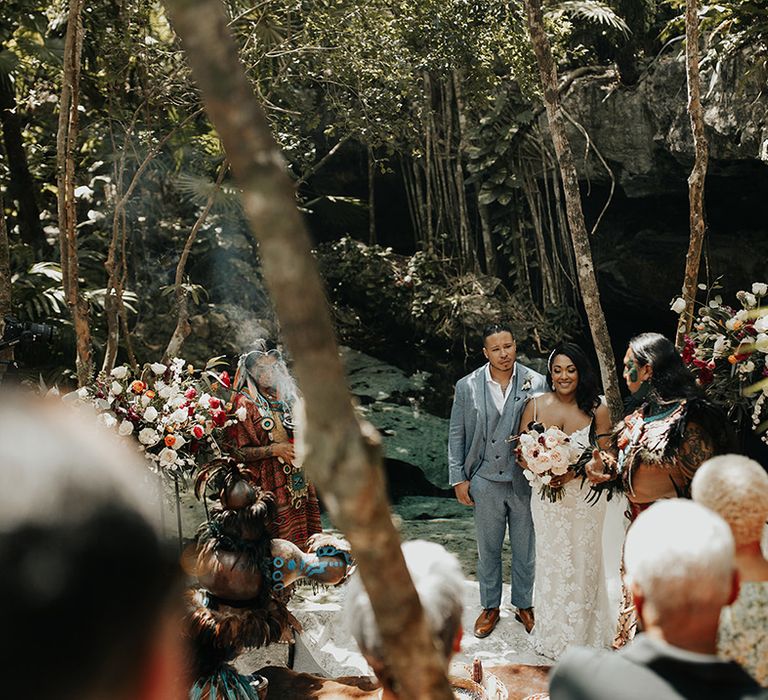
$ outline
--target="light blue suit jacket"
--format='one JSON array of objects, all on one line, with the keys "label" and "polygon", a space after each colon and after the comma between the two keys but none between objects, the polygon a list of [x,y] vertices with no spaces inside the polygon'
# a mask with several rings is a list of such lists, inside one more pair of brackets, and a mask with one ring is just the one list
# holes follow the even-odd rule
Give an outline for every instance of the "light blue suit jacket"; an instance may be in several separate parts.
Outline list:
[{"label": "light blue suit jacket", "polygon": [[[485,387],[485,364],[457,382],[449,426],[448,453],[449,483],[454,484],[471,479],[480,469],[485,453],[486,441],[490,438],[486,433],[488,422],[486,418],[486,396],[491,399]],[[521,414],[528,398],[547,390],[545,376],[517,362],[513,384],[507,403],[503,417],[511,434],[517,431]],[[512,456],[507,468],[512,470],[513,485],[530,489],[521,469],[517,468]]]}]

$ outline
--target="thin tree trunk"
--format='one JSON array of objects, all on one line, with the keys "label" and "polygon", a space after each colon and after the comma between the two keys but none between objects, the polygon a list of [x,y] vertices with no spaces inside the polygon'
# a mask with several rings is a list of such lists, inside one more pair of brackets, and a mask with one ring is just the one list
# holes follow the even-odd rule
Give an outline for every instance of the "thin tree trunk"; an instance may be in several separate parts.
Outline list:
[{"label": "thin tree trunk", "polygon": [[425,138],[426,144],[424,156],[425,170],[425,189],[426,225],[428,248],[430,251],[434,250],[434,241],[431,192],[432,188],[431,179],[431,154],[433,146],[431,140],[431,131],[429,127],[429,116],[431,113],[431,87],[428,74],[424,71],[423,80],[425,96],[425,103],[424,107],[426,116],[424,120],[425,130]]},{"label": "thin tree trunk", "polygon": [[164,354],[163,362],[179,356],[183,343],[190,334],[188,293],[183,284],[184,273],[187,261],[198,232],[208,217],[229,165],[228,161],[225,159],[221,166],[216,180],[203,209],[192,227],[186,241],[176,268],[175,281],[175,297],[177,309],[177,323]]},{"label": "thin tree trunk", "polygon": [[686,306],[680,317],[676,337],[677,348],[682,348],[685,335],[689,333],[692,327],[701,255],[706,232],[706,223],[704,203],[705,184],[708,161],[708,148],[701,97],[699,49],[698,0],[687,0],[685,21],[686,29],[686,70],[688,93],[688,109],[693,137],[695,158],[693,167],[688,179],[689,191],[689,215],[690,237],[681,296],[685,301]]},{"label": "thin tree trunk", "polygon": [[590,327],[601,372],[603,385],[612,419],[617,420],[623,411],[614,356],[602,307],[582,208],[577,174],[559,102],[557,75],[550,44],[545,32],[540,0],[525,0],[529,31],[540,74],[544,102],[563,183],[567,217],[575,254],[582,298]]},{"label": "thin tree trunk", "polygon": [[450,686],[402,556],[399,538],[391,517],[385,489],[380,439],[371,427],[360,422],[354,412],[324,290],[311,250],[311,243],[295,201],[295,190],[263,111],[238,59],[237,48],[227,29],[227,15],[218,0],[165,0],[175,29],[179,33],[210,118],[223,143],[235,177],[243,192],[244,210],[259,245],[265,279],[273,297],[287,347],[294,358],[297,380],[305,398],[307,457],[305,463],[311,479],[320,487],[333,520],[350,540],[382,635],[385,658],[401,686],[401,698],[452,699]]},{"label": "thin tree trunk", "polygon": [[30,173],[22,136],[22,125],[13,85],[9,75],[0,72],[0,120],[3,130],[3,142],[5,149],[9,174],[8,190],[10,198],[17,202],[19,232],[21,240],[28,244],[38,253],[43,253],[49,248],[41,221],[37,198],[39,190]]},{"label": "thin tree trunk", "polygon": [[[5,331],[5,316],[10,314],[12,310],[12,293],[10,263],[10,248],[6,225],[2,193],[0,190],[0,338],[2,338]],[[9,365],[13,362],[14,356],[13,346],[5,349],[0,349],[0,384]]]},{"label": "thin tree trunk", "polygon": [[72,0],[69,7],[64,50],[62,87],[57,137],[57,174],[59,230],[63,284],[67,304],[73,319],[76,342],[76,360],[78,383],[81,387],[89,382],[93,372],[93,368],[88,303],[79,290],[79,267],[77,245],[75,186],[75,154],[78,132],[79,81],[83,34],[81,14],[84,0]]},{"label": "thin tree trunk", "polygon": [[375,161],[372,150],[369,146],[367,153],[368,193],[369,243],[371,245],[376,244],[375,204]]}]

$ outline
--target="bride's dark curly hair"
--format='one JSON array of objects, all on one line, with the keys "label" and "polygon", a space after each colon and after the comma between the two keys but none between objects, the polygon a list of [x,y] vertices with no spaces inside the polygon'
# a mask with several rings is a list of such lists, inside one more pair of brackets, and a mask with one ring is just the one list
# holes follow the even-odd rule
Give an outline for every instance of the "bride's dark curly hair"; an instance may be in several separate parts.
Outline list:
[{"label": "bride's dark curly hair", "polygon": [[651,386],[662,400],[703,398],[703,392],[696,382],[694,375],[684,364],[680,355],[672,342],[662,334],[649,332],[636,336],[629,341],[629,346],[634,354],[639,366],[651,365],[653,371],[650,381]]},{"label": "bride's dark curly hair", "polygon": [[547,377],[548,385],[553,388],[551,370],[552,364],[556,356],[561,355],[568,357],[577,369],[579,377],[576,393],[576,402],[580,410],[593,417],[595,411],[601,402],[600,393],[601,389],[599,380],[594,367],[581,347],[573,342],[560,342],[555,346],[549,357],[547,369]]}]

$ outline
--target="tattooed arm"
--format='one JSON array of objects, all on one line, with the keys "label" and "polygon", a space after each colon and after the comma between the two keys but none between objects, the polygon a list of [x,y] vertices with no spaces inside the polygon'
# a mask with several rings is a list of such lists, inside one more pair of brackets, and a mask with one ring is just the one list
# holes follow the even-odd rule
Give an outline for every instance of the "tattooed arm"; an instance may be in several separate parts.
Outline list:
[{"label": "tattooed arm", "polygon": [[707,432],[699,424],[691,422],[686,428],[684,440],[676,456],[677,468],[672,479],[678,492],[682,495],[689,496],[690,484],[695,472],[702,463],[714,455],[714,442]]}]

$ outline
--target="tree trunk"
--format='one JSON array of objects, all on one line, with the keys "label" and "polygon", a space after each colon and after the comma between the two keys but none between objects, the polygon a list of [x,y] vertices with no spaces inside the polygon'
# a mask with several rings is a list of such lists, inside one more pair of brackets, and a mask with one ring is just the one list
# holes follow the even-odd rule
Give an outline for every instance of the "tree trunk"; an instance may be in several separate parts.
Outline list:
[{"label": "tree trunk", "polygon": [[690,332],[695,312],[694,308],[702,250],[706,232],[706,224],[704,204],[705,183],[708,161],[708,146],[705,131],[699,72],[699,47],[698,0],[686,0],[686,70],[688,93],[688,110],[693,136],[695,158],[693,167],[688,179],[689,191],[689,215],[690,237],[681,296],[685,301],[686,307],[680,316],[676,338],[676,344],[678,348],[682,347],[685,335]]},{"label": "tree trunk", "polygon": [[8,191],[11,199],[18,204],[18,223],[21,240],[28,244],[38,253],[43,253],[49,248],[40,219],[40,212],[37,199],[38,188],[30,173],[22,136],[22,126],[13,84],[9,76],[0,72],[0,120],[3,130],[3,140],[9,173],[9,184]]},{"label": "tree trunk", "polygon": [[354,412],[336,342],[325,292],[312,254],[310,240],[295,201],[295,191],[279,149],[270,132],[267,120],[239,61],[236,46],[227,29],[228,18],[219,0],[165,0],[174,27],[179,34],[210,118],[221,139],[242,192],[244,209],[259,247],[265,279],[273,297],[287,347],[295,360],[296,376],[306,402],[307,471],[322,493],[333,520],[350,540],[381,632],[385,657],[401,687],[402,698],[452,698],[451,689],[402,556],[398,534],[392,522],[385,490],[380,441],[372,427],[360,423]]},{"label": "tree trunk", "polygon": [[600,299],[581,202],[577,173],[567,135],[559,100],[557,74],[548,38],[545,32],[540,0],[525,0],[530,37],[539,68],[544,102],[563,183],[567,217],[576,259],[580,289],[600,368],[603,385],[612,419],[616,420],[622,415],[622,404],[617,377],[615,360]]},{"label": "tree trunk", "polygon": [[75,163],[75,154],[78,130],[79,77],[83,37],[81,14],[84,0],[71,0],[68,16],[63,59],[64,64],[57,137],[57,174],[59,231],[63,285],[67,304],[73,319],[76,341],[76,360],[78,383],[81,387],[89,382],[93,373],[88,304],[79,289],[79,268],[77,247],[76,204],[74,195]]},{"label": "tree trunk", "polygon": [[228,161],[225,159],[221,166],[216,180],[203,209],[192,227],[186,241],[176,268],[175,281],[175,297],[177,309],[177,325],[164,353],[163,362],[167,362],[172,359],[179,356],[184,342],[191,332],[189,321],[189,314],[188,293],[183,284],[183,277],[187,261],[198,232],[208,217],[229,165]]},{"label": "tree trunk", "polygon": [[[0,339],[5,333],[5,316],[10,314],[12,310],[12,294],[10,264],[10,249],[5,218],[3,198],[0,190]],[[9,363],[13,362],[14,356],[13,346],[5,349],[0,349],[0,384],[5,374]]]},{"label": "tree trunk", "polygon": [[369,245],[374,245],[376,241],[375,206],[375,160],[370,146],[367,151],[368,191]]}]

